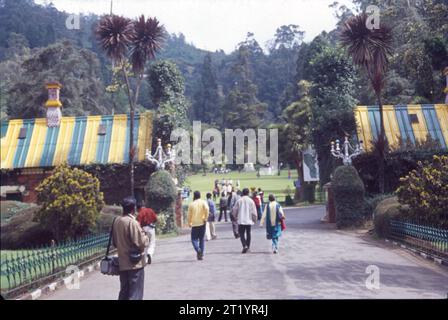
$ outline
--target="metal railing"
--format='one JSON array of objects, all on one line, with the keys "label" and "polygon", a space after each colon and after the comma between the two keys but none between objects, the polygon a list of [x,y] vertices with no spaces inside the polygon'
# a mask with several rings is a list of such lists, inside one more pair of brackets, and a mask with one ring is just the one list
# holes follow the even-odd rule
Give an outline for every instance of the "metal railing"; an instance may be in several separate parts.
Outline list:
[{"label": "metal railing", "polygon": [[0,269],[1,293],[9,292],[14,289],[36,283],[40,280],[62,272],[70,265],[78,265],[90,260],[94,257],[104,254],[108,243],[109,233],[104,234],[84,236],[76,241],[73,240],[65,241],[57,245],[19,250],[1,252]]},{"label": "metal railing", "polygon": [[414,221],[396,220],[390,220],[390,233],[392,238],[399,241],[404,242],[408,245],[422,252],[432,254],[444,259],[448,259],[448,229],[446,229],[424,223]]}]

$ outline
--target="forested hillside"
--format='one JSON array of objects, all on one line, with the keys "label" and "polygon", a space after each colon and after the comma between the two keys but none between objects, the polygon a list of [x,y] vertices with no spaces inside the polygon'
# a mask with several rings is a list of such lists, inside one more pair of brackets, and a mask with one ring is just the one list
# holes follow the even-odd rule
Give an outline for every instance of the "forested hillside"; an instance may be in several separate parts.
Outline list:
[{"label": "forested hillside", "polygon": [[[338,45],[338,29],[346,18],[353,14],[349,9],[334,3],[333,7],[339,22],[336,29],[328,33],[323,33],[308,43],[302,42],[305,31],[296,25],[281,25],[267,45],[259,45],[254,34],[248,32],[246,39],[241,39],[234,52],[227,54],[222,51],[208,52],[197,48],[188,42],[188,35],[170,33],[156,59],[168,59],[176,64],[184,78],[186,96],[189,101],[190,119],[201,120],[217,127],[265,126],[270,124],[286,122],[284,110],[292,103],[302,98],[298,84],[302,79],[312,84],[309,92],[315,104],[322,106],[323,113],[334,107],[344,109],[344,105],[363,104],[374,104],[375,100],[367,80],[360,70],[353,68],[350,61],[341,56],[342,49]],[[68,13],[61,12],[51,5],[45,6],[37,5],[31,0],[0,0],[0,94],[1,118],[34,117],[42,115],[42,105],[46,97],[42,82],[57,77],[64,85],[62,97],[65,106],[64,114],[105,114],[113,112],[126,112],[128,106],[126,96],[123,90],[114,91],[108,90],[113,81],[111,63],[99,48],[93,32],[99,17],[94,15],[82,16],[79,30],[68,30],[65,25]],[[360,10],[374,3],[381,8],[381,23],[386,23],[393,27],[394,33],[393,55],[384,91],[384,103],[439,103],[443,101],[444,78],[442,72],[448,61],[447,47],[448,39],[448,6],[445,0],[398,1],[370,0],[353,0]],[[142,87],[138,102],[140,108],[152,109],[157,107],[153,102],[150,84],[145,82]]]}]

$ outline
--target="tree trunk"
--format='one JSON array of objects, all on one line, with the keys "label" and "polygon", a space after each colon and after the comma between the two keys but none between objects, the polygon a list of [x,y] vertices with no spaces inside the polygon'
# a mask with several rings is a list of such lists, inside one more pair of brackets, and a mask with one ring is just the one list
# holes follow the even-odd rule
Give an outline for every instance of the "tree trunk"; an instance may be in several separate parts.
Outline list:
[{"label": "tree trunk", "polygon": [[133,143],[134,131],[134,112],[135,110],[132,96],[130,86],[129,79],[125,68],[125,64],[123,64],[122,69],[126,83],[127,91],[130,107],[130,131],[129,152],[129,156],[130,178],[130,195],[134,197],[134,147]]},{"label": "tree trunk", "polygon": [[379,165],[378,172],[378,178],[379,190],[382,195],[385,189],[385,180],[384,182],[385,174],[385,132],[384,125],[383,108],[381,96],[381,90],[377,94],[377,99],[379,108],[380,118],[380,132],[378,140]]},{"label": "tree trunk", "polygon": [[294,199],[297,201],[303,201],[304,197],[304,181],[302,163],[302,152],[298,151],[295,158],[294,159],[295,165],[296,163],[296,168],[298,175],[298,179],[300,182],[300,187],[299,189],[295,188],[295,192]]}]

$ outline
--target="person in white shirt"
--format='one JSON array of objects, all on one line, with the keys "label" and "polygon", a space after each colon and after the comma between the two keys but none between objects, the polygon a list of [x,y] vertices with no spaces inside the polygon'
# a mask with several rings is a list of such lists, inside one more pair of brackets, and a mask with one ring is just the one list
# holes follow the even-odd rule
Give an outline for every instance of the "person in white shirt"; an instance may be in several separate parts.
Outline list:
[{"label": "person in white shirt", "polygon": [[229,183],[226,188],[227,188],[226,192],[227,190],[227,195],[231,194],[232,192],[232,185]]},{"label": "person in white shirt", "polygon": [[251,237],[251,227],[257,220],[257,213],[255,204],[249,196],[249,189],[244,187],[242,197],[238,200],[233,208],[232,213],[234,217],[238,224],[238,231],[241,241],[243,247],[242,254],[246,253],[250,251]]}]

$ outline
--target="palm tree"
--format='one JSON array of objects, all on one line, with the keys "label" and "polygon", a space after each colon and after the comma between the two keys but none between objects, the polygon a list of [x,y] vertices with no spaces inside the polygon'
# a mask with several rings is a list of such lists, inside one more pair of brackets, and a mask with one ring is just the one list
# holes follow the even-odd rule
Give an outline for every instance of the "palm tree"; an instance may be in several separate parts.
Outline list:
[{"label": "palm tree", "polygon": [[370,29],[367,27],[368,15],[364,12],[348,19],[343,25],[340,34],[340,42],[347,50],[354,64],[364,68],[375,93],[379,108],[380,118],[380,132],[376,143],[379,155],[379,188],[381,193],[384,193],[384,158],[386,142],[384,126],[382,98],[381,98],[385,75],[389,61],[389,57],[392,53],[392,31],[388,26],[382,25],[377,29]]},{"label": "palm tree", "polygon": [[[115,15],[106,15],[100,21],[96,30],[96,35],[101,47],[108,57],[121,68],[125,82],[130,108],[130,137],[129,146],[130,182],[131,194],[134,195],[134,160],[135,150],[133,142],[134,140],[134,123],[135,107],[137,103],[141,83],[143,78],[145,65],[149,59],[154,59],[156,52],[160,49],[165,38],[165,30],[156,18],[145,19],[143,14],[137,20],[133,21],[127,18]],[[134,95],[132,91],[127,68],[129,58],[134,72],[137,78]]]}]

